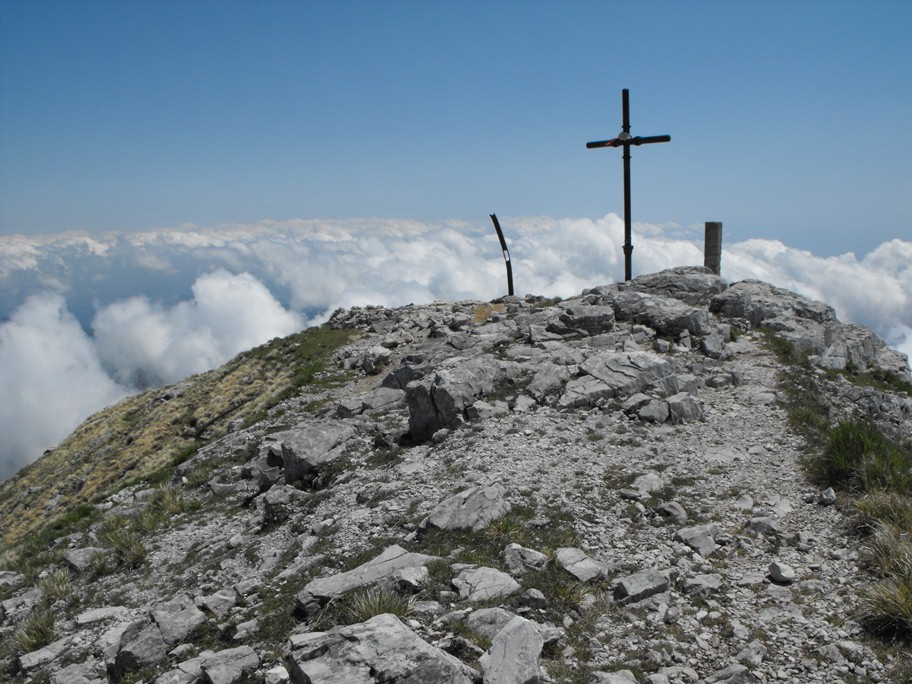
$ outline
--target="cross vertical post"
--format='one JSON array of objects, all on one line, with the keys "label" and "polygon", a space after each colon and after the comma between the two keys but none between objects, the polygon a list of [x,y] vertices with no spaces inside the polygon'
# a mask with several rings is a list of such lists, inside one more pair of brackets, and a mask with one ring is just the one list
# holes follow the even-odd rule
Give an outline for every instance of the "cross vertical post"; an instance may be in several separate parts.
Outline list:
[{"label": "cross vertical post", "polygon": [[622,89],[622,130],[617,138],[605,141],[588,142],[586,146],[590,149],[604,147],[623,147],[624,185],[625,241],[623,247],[625,259],[625,281],[632,280],[632,253],[633,249],[632,240],[631,215],[630,164],[630,146],[637,145],[664,142],[669,142],[671,139],[670,135],[639,137],[630,137],[629,106],[629,89]]},{"label": "cross vertical post", "polygon": [[[632,279],[632,253],[633,249],[632,240],[631,211],[630,162],[630,144],[623,146],[624,205],[625,229],[623,251],[625,258],[625,282]],[[628,89],[622,89],[622,132],[620,137],[625,140],[629,139],[630,128],[629,117],[629,93]]]}]

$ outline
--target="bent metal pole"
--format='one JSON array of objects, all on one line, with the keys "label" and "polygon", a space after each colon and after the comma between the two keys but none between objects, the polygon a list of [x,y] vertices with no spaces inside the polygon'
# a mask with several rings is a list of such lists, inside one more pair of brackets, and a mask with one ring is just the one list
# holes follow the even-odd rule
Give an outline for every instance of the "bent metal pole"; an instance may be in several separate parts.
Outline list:
[{"label": "bent metal pole", "polygon": [[510,296],[514,296],[513,280],[511,262],[508,248],[496,214],[491,214],[490,217],[493,223],[502,248],[504,258],[506,266],[506,270],[508,283],[508,293]]},{"label": "bent metal pole", "polygon": [[665,135],[642,137],[630,137],[629,110],[629,89],[622,89],[622,115],[623,119],[622,130],[618,137],[610,140],[590,142],[585,145],[589,149],[607,147],[623,147],[624,177],[625,242],[623,248],[625,259],[625,280],[629,281],[632,277],[631,255],[633,250],[631,225],[630,158],[630,147],[653,143],[668,142],[672,139],[669,135]]}]

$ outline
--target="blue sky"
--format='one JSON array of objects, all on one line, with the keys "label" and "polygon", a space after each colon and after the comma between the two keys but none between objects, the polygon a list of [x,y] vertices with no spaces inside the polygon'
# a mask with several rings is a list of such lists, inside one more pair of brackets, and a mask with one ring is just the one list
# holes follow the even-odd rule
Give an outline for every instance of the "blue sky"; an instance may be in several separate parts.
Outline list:
[{"label": "blue sky", "polygon": [[685,226],[721,219],[728,239],[772,238],[826,257],[851,250],[863,255],[884,241],[912,236],[912,77],[912,2],[823,2],[172,2],[0,0],[0,235],[48,233],[73,229],[93,232],[285,219],[380,217],[487,222],[487,214],[595,218],[623,211],[620,150],[585,150],[586,141],[613,137],[620,129],[620,91],[630,88],[633,135],[671,134],[672,143],[633,149],[633,220]]}]

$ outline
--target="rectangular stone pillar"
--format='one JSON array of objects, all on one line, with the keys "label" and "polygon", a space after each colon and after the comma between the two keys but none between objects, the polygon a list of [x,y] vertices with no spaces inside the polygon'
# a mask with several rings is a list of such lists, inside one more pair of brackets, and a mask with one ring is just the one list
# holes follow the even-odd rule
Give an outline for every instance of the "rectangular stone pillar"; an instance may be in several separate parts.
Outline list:
[{"label": "rectangular stone pillar", "polygon": [[721,275],[722,232],[722,222],[705,222],[704,264],[704,266],[717,275]]}]

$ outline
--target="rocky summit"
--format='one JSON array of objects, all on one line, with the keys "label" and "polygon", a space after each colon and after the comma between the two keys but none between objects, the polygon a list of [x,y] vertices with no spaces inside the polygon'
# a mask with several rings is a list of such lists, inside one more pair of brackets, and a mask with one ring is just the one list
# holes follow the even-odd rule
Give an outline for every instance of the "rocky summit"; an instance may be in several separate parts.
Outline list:
[{"label": "rocky summit", "polygon": [[[194,445],[167,463],[54,513],[54,524],[10,540],[0,559],[0,677],[9,682],[205,684],[554,683],[817,682],[904,681],[904,651],[868,634],[859,619],[863,590],[874,579],[858,557],[862,539],[841,496],[810,481],[803,462],[818,447],[789,424],[783,378],[799,372],[813,380],[831,421],[858,415],[907,440],[912,434],[912,398],[899,390],[850,382],[858,374],[909,384],[909,362],[864,327],[840,323],[829,307],[755,280],[728,284],[703,268],[680,268],[592,289],[562,301],[534,297],[336,311],[327,326],[352,333],[290,394],[247,421],[226,412],[188,434]],[[99,448],[95,469],[125,469],[131,446],[143,442],[141,416],[137,413],[121,456]],[[199,378],[145,394],[149,407],[177,401]],[[778,344],[803,361],[793,367],[771,351]],[[19,489],[19,515],[38,492]],[[55,486],[72,489],[64,470]]]}]

